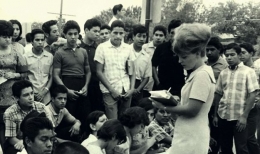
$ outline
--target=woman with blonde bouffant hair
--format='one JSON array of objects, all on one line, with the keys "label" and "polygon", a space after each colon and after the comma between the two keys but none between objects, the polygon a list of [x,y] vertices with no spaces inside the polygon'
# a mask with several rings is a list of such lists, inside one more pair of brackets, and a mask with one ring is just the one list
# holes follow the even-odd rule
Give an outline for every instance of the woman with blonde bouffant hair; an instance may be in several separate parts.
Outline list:
[{"label": "woman with blonde bouffant hair", "polygon": [[153,105],[158,108],[163,109],[174,114],[178,114],[179,116],[176,122],[175,127],[174,137],[172,143],[172,147],[168,150],[169,154],[207,154],[208,152],[210,137],[210,132],[208,124],[208,113],[212,104],[214,96],[215,86],[216,80],[215,82],[214,74],[212,68],[204,63],[205,58],[206,46],[211,36],[211,28],[204,24],[195,23],[190,24],[183,24],[179,27],[175,29],[175,33],[173,45],[173,51],[177,54],[179,58],[179,62],[184,68],[188,73],[185,84],[182,88],[181,93],[181,99],[180,104],[174,107],[170,106],[165,106],[160,103],[153,100]]}]

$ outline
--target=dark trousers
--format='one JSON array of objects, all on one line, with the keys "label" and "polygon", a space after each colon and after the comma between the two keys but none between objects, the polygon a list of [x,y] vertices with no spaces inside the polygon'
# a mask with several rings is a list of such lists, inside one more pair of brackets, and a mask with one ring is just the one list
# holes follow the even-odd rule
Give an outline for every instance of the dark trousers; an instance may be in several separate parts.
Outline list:
[{"label": "dark trousers", "polygon": [[70,131],[69,133],[70,128],[71,130],[72,124],[68,124],[67,122],[63,121],[62,121],[60,125],[55,128],[55,133],[56,133],[58,138],[65,140],[69,140],[71,141],[80,143],[80,137],[81,133],[78,135],[74,135],[72,136]]},{"label": "dark trousers", "polygon": [[[257,138],[258,146],[259,144],[260,145],[260,111],[260,105],[257,105],[257,111],[258,109],[257,118]],[[260,146],[259,149],[260,151]]]},{"label": "dark trousers", "polygon": [[[136,96],[132,96],[132,100],[131,107],[136,106],[140,105],[139,104],[139,102],[143,97],[143,90],[141,90],[139,94]],[[137,80],[136,78],[135,83],[135,89],[138,88],[141,83],[141,80]]]},{"label": "dark trousers", "polygon": [[94,111],[98,110],[102,111],[106,111],[105,110],[103,102],[103,96],[99,86],[99,81],[91,80],[89,84],[88,93],[89,100],[91,104],[91,112]]},{"label": "dark trousers", "polygon": [[[255,106],[250,112],[247,119],[247,125],[245,129],[243,131],[239,132],[237,130],[236,123],[237,125],[237,120],[232,121],[228,121],[224,119],[219,118],[219,125],[218,123],[220,134],[220,143],[222,154],[233,154],[232,150],[233,144],[233,137],[234,137],[236,149],[236,153],[239,154],[251,154],[251,152],[259,154],[258,147],[255,137],[251,136],[250,135],[254,134],[256,132],[252,123],[255,121],[257,111]],[[249,140],[249,135],[250,137],[250,139]]]},{"label": "dark trousers", "polygon": [[5,124],[3,118],[3,117],[5,110],[9,107],[0,107],[0,142],[2,149],[4,149],[5,137]]},{"label": "dark trousers", "polygon": [[[80,120],[83,129],[86,128],[86,119],[91,110],[91,105],[89,101],[88,97],[79,96],[77,100],[73,101],[73,100],[68,99],[66,104],[66,108],[76,119]],[[80,91],[83,87],[85,84],[85,78],[74,77],[68,76],[63,76],[62,79],[63,82],[66,87],[73,90],[78,91]]]},{"label": "dark trousers", "polygon": [[211,138],[212,138],[217,142],[214,144],[210,145],[211,150],[212,151],[208,153],[211,154],[218,154],[220,148],[219,133],[219,128],[214,126],[213,123],[213,122],[214,106],[212,106],[208,115],[209,121],[210,130],[210,134]]}]

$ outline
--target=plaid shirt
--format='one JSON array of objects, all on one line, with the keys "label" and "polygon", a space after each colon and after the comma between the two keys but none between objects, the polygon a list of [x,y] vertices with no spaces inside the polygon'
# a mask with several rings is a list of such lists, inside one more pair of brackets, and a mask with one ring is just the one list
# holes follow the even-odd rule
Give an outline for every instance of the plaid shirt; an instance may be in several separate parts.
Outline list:
[{"label": "plaid shirt", "polygon": [[[114,89],[118,92],[122,93],[122,89],[124,89],[124,91],[128,91],[130,88],[130,79],[128,73],[127,75],[126,66],[126,62],[129,60],[133,61],[133,53],[129,45],[123,43],[118,47],[113,46],[109,40],[103,43],[102,43],[97,47],[96,52],[94,59],[96,61],[104,65],[104,67],[103,72],[106,78]],[[101,82],[100,84],[100,88],[103,94],[104,93],[109,93],[109,92],[106,88]]]},{"label": "plaid shirt", "polygon": [[235,70],[231,70],[228,68],[225,69],[220,73],[219,78],[217,82],[216,89],[216,93],[217,93],[223,96],[222,97],[219,103],[218,113],[221,118],[224,119],[231,121],[234,120],[238,120],[240,117],[244,112],[246,104],[246,100],[248,96],[248,94],[255,91],[259,89],[259,87],[255,71],[251,68],[246,66],[241,62],[237,67]]},{"label": "plaid shirt", "polygon": [[47,115],[48,118],[48,114],[47,114],[45,109],[45,105],[39,102],[34,102],[30,111],[26,112],[22,110],[18,104],[19,103],[14,104],[7,109],[4,114],[5,130],[5,137],[17,137],[18,139],[22,139],[22,133],[20,129],[20,125],[23,120],[27,114],[28,114],[33,110],[35,110],[39,112],[40,113],[45,112]]},{"label": "plaid shirt", "polygon": [[173,136],[174,127],[169,123],[163,126],[160,126],[158,122],[157,123],[156,119],[155,119],[149,124],[148,129],[151,134],[151,136],[155,135],[157,134],[156,138],[155,138],[157,142],[159,142],[165,138],[165,137],[169,136]]}]

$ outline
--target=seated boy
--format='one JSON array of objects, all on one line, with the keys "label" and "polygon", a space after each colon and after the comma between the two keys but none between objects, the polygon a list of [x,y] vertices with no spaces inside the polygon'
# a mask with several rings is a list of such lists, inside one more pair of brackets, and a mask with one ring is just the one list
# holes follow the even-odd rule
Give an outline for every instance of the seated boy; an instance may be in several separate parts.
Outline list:
[{"label": "seated boy", "polygon": [[[53,124],[56,134],[57,132],[57,137],[62,139],[58,139],[60,143],[63,140],[71,140],[77,142],[78,140],[78,136],[80,132],[80,130],[81,122],[71,115],[65,107],[67,100],[67,95],[68,91],[66,87],[63,85],[57,85],[53,90],[52,88],[51,94],[52,98],[50,104],[47,105],[46,109],[49,115],[50,115],[50,119]],[[62,121],[67,125],[64,127],[59,126]]]},{"label": "seated boy", "polygon": [[156,140],[159,144],[157,145],[160,147],[168,147],[171,145],[173,134],[174,128],[170,122],[171,117],[171,113],[164,111],[166,110],[160,109],[155,108],[155,119],[149,124],[148,129],[152,136],[155,134],[159,134],[156,136]]},{"label": "seated boy", "polygon": [[45,105],[39,102],[34,101],[34,97],[33,86],[31,82],[26,80],[22,80],[14,83],[12,87],[13,96],[17,99],[17,103],[16,103],[11,106],[5,111],[3,119],[5,123],[5,134],[6,140],[3,151],[7,154],[15,154],[19,151],[20,151],[24,148],[23,139],[22,141],[23,135],[23,134],[20,129],[20,126],[25,116],[34,110],[38,111],[39,113],[46,112],[45,107]]}]

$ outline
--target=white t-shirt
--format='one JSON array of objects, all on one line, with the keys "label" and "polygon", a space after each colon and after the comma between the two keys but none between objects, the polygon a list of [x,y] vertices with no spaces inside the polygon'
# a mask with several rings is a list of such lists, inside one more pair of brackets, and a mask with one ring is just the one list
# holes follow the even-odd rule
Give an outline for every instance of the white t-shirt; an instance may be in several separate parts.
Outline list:
[{"label": "white t-shirt", "polygon": [[80,144],[86,148],[88,145],[90,143],[98,140],[97,137],[91,134],[90,134],[88,138],[84,140],[84,141]]},{"label": "white t-shirt", "polygon": [[91,154],[105,154],[105,151],[103,150],[98,146],[90,144],[88,144],[86,148],[89,152]]}]

